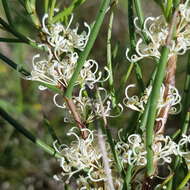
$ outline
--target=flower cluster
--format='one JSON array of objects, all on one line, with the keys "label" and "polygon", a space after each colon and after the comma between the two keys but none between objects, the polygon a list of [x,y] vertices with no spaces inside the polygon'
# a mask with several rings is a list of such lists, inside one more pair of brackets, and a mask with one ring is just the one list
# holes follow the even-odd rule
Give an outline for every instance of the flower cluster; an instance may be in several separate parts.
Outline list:
[{"label": "flower cluster", "polygon": [[[111,115],[112,108],[111,105],[111,99],[109,94],[108,96],[106,89],[100,87],[95,91],[99,92],[100,96],[101,96],[101,102],[98,100],[100,99],[92,97],[91,98],[86,95],[85,94],[85,88],[81,88],[78,96],[73,96],[72,98],[74,104],[75,104],[78,114],[79,112],[84,123],[88,124],[94,121],[94,119],[101,118],[103,114],[106,117],[117,117],[122,113],[123,109],[122,105],[120,104],[118,104],[118,108],[120,108],[120,112],[119,113],[115,115]],[[57,107],[65,109],[65,116],[64,118],[65,122],[73,122],[73,117],[72,119],[71,114],[70,110],[66,109],[67,107],[65,102],[61,105],[57,102],[57,98],[59,95],[60,94],[55,94],[54,99],[54,103]],[[103,108],[101,107],[101,103],[102,102]]]},{"label": "flower cluster", "polygon": [[128,143],[123,142],[125,141],[120,140],[116,145],[116,150],[118,154],[120,157],[122,163],[127,163],[131,165],[146,165],[146,149],[140,135],[136,134],[133,134],[128,137]]},{"label": "flower cluster", "polygon": [[[158,115],[160,111],[164,106],[169,105],[170,105],[170,108],[169,113],[172,114],[178,114],[181,110],[181,106],[180,101],[181,103],[181,97],[178,92],[178,91],[175,87],[170,85],[169,88],[168,94],[166,98],[164,97],[165,87],[163,83],[162,86],[160,90],[160,95],[157,106],[158,111],[157,113]],[[124,104],[129,108],[136,111],[143,112],[147,103],[147,102],[152,90],[152,86],[147,87],[144,92],[143,96],[139,98],[139,97],[135,95],[131,97],[128,94],[128,90],[131,88],[135,87],[134,83],[126,87],[125,93]],[[176,105],[180,105],[177,107],[180,109],[177,109]]]},{"label": "flower cluster", "polygon": [[[89,37],[90,31],[90,26],[86,23],[84,24],[88,31],[89,32],[83,32],[80,34],[78,34],[78,25],[73,29],[70,28],[73,18],[73,14],[67,27],[63,25],[63,24],[59,22],[51,25],[46,25],[46,20],[49,15],[45,14],[42,21],[42,31],[45,39],[45,43],[38,45],[44,47],[47,51],[48,55],[44,58],[40,58],[40,54],[35,55],[32,62],[33,64],[33,69],[31,73],[31,77],[28,77],[29,80],[33,80],[38,81],[51,85],[63,88],[67,87],[70,80],[75,70],[79,57],[77,51],[83,51],[87,43]],[[101,72],[98,72],[98,63],[94,60],[90,59],[90,60],[85,61],[84,65],[81,71],[77,81],[76,80],[75,85],[79,85],[84,86],[85,84],[92,88],[96,82],[101,82],[102,74]],[[109,70],[105,67],[106,71]],[[41,87],[40,89],[46,89]]]},{"label": "flower cluster", "polygon": [[[160,50],[163,45],[165,45],[166,40],[169,33],[169,26],[166,21],[163,15],[158,17],[148,17],[145,21],[142,29],[138,26],[137,21],[138,23],[138,18],[134,18],[134,23],[138,34],[142,36],[142,33],[146,35],[148,39],[148,42],[145,42],[142,37],[139,38],[136,45],[136,54],[135,54],[130,57],[129,56],[129,49],[127,49],[126,53],[127,59],[131,62],[135,62],[140,60],[146,57],[149,57],[160,58]],[[169,57],[173,55],[183,55],[189,48],[190,50],[190,9],[187,4],[180,4],[179,6],[178,23],[176,31],[175,39],[173,39],[170,46],[170,50]]]},{"label": "flower cluster", "polygon": [[[177,156],[177,155],[182,157],[185,158],[186,162],[190,162],[190,151],[184,151],[184,146],[190,143],[190,136],[184,135],[182,137],[178,143],[174,142],[169,136],[158,135],[154,137],[154,142],[152,146],[152,147],[154,154],[154,162],[158,163],[159,165],[163,165],[166,163],[171,163],[173,155]],[[128,137],[127,142],[124,142],[120,137],[120,141],[116,144],[116,151],[117,151],[121,161],[124,165],[126,164],[140,166],[146,166],[147,162],[146,156],[147,152],[146,153],[145,137],[138,134],[133,134]]]},{"label": "flower cluster", "polygon": [[[66,178],[66,183],[69,183],[73,175],[78,174],[77,182],[80,190],[89,188],[93,189],[93,188],[98,190],[100,187],[104,187],[101,185],[107,180],[103,165],[102,156],[102,154],[98,146],[98,143],[97,136],[94,131],[92,131],[88,129],[83,129],[88,131],[89,135],[88,135],[87,139],[83,139],[78,136],[75,131],[76,128],[72,128],[69,132],[68,135],[73,135],[76,139],[76,141],[72,141],[71,145],[69,146],[68,146],[64,144],[59,147],[59,149],[56,145],[56,141],[54,144],[54,147],[56,151],[60,153],[63,157],[59,160],[62,171],[60,175],[55,175],[54,178],[58,180],[61,180]],[[106,145],[106,150],[108,154],[109,163],[111,170],[112,168],[113,179],[115,176],[114,182],[116,186],[120,184],[120,180],[117,175],[116,177],[116,172],[114,172],[115,168],[110,148],[108,142]]]}]

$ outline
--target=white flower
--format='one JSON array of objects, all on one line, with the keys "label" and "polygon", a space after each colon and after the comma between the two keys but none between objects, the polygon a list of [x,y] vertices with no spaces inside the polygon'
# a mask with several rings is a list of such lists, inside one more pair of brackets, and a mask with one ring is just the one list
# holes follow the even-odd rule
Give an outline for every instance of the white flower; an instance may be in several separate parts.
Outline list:
[{"label": "white flower", "polygon": [[[143,39],[143,37],[140,37],[136,45],[136,54],[135,54],[130,57],[129,56],[129,49],[126,50],[126,54],[127,58],[130,62],[136,62],[146,57],[154,57],[159,59],[160,55],[160,47],[164,45],[168,34],[168,30],[167,25],[165,21],[163,16],[158,16],[160,17],[148,17],[145,21],[144,23],[142,32],[144,32],[147,36],[149,39],[149,40],[148,44],[145,43]],[[137,29],[138,34],[140,29],[141,32],[141,30],[137,25],[136,20],[137,22],[137,17],[135,20],[135,25]],[[150,20],[151,24],[149,26],[149,22]]]},{"label": "white flower", "polygon": [[[122,162],[126,164],[127,163],[130,165],[142,166],[146,166],[147,161],[146,157],[147,151],[146,153],[145,139],[144,135],[142,138],[139,134],[133,134],[128,137],[128,138],[127,142],[121,141],[119,141],[116,145],[116,149],[119,155]],[[158,135],[154,140],[153,146],[152,147],[154,154],[154,161],[155,161],[162,165],[166,163],[171,163],[171,155],[173,155],[173,154],[177,155],[177,144],[171,140],[172,139],[168,136],[164,137],[163,135]]]},{"label": "white flower", "polygon": [[[166,100],[164,96],[165,88],[165,87],[162,83],[162,86],[160,90],[160,96],[158,102],[157,108],[158,110],[157,112],[159,115],[160,109],[167,105],[170,105],[170,108],[169,113],[172,114],[178,114],[181,110],[181,106],[180,101],[181,103],[181,97],[178,92],[178,91],[175,87],[170,85],[169,88],[168,94]],[[144,92],[143,96],[139,98],[139,97],[135,95],[131,97],[129,97],[128,92],[130,88],[134,88],[136,86],[133,84],[129,85],[128,85],[125,90],[125,96],[126,96],[123,101],[124,104],[129,108],[136,111],[143,112],[144,110],[144,108],[147,103],[147,102],[152,90],[152,86],[147,87]],[[179,105],[179,109],[176,108],[177,105]]]},{"label": "white flower", "polygon": [[[75,132],[76,128],[72,128],[68,133],[67,135],[76,137],[76,140],[72,142],[70,146],[64,144],[57,148],[56,143],[55,141],[54,146],[54,147],[56,151],[60,153],[63,157],[58,161],[60,162],[60,166],[63,170],[60,176],[58,177],[64,176],[62,177],[67,176],[67,183],[68,183],[71,177],[76,173],[82,171],[84,172],[80,174],[80,180],[85,179],[89,181],[91,181],[91,183],[98,182],[104,182],[106,179],[106,173],[105,175],[102,159],[102,155],[100,150],[99,149],[97,139],[95,132],[88,129],[81,129],[83,130],[87,130],[89,136],[85,139],[80,138]],[[110,165],[111,167],[113,164],[113,159],[109,156],[111,156],[110,152],[110,148],[108,144],[106,144],[106,148],[108,152],[109,159]]]},{"label": "white flower", "polygon": [[183,157],[185,157],[187,162],[190,162],[190,151],[185,151],[182,149],[186,148],[184,146],[190,143],[190,136],[188,136],[184,134],[183,133],[182,137],[178,143],[178,154]]},{"label": "white flower", "polygon": [[80,81],[80,85],[81,84],[85,83],[84,84],[88,85],[89,88],[92,89],[94,88],[94,84],[99,82],[103,82],[107,81],[110,75],[109,71],[107,67],[104,67],[104,68],[107,73],[107,75],[105,79],[103,79],[102,72],[100,71],[98,71],[98,63],[94,60],[90,59],[86,61],[83,67],[80,72],[80,75],[78,80]]},{"label": "white flower", "polygon": [[[182,135],[182,137],[178,143],[174,142],[169,136],[160,135],[160,134],[155,136],[154,141],[152,145],[152,149],[154,154],[153,160],[159,165],[163,165],[167,163],[171,163],[172,161],[173,156],[180,156],[184,158],[189,165],[190,161],[190,151],[184,149],[190,142],[190,136],[184,135]],[[119,156],[121,161],[124,165],[127,164],[137,166],[146,166],[147,161],[146,156],[146,144],[145,137],[144,135],[136,134],[131,134],[128,138],[126,142],[121,139],[120,135],[119,134],[119,139],[120,139],[115,146],[115,148]]]},{"label": "white flower", "polygon": [[[162,15],[158,17],[150,17],[146,18],[142,29],[137,25],[138,18],[134,18],[134,22],[138,35],[139,33],[141,37],[142,35],[142,31],[147,36],[149,41],[145,42],[142,37],[139,38],[136,45],[136,54],[133,54],[130,58],[129,55],[129,49],[126,50],[126,55],[127,59],[131,62],[136,62],[146,57],[153,57],[159,59],[161,54],[160,53],[161,47],[165,45],[166,40],[169,33],[169,26],[164,18]],[[187,52],[188,49],[190,49],[190,7],[186,4],[180,4],[179,7],[179,11],[178,22],[175,37],[176,38],[171,41],[170,49],[169,58],[173,55],[182,55]]]},{"label": "white flower", "polygon": [[38,60],[36,59],[40,57],[40,55],[38,54],[33,57],[33,69],[31,73],[31,77],[26,78],[29,80],[41,81],[39,82],[41,82],[55,86],[60,86],[66,87],[68,84],[68,82],[72,76],[73,73],[76,66],[77,61],[78,57],[77,53],[68,53],[66,57],[61,61],[58,61],[54,59],[46,60],[47,59]]},{"label": "white flower", "polygon": [[171,163],[172,159],[171,155],[178,155],[177,148],[177,144],[173,141],[172,140],[169,136],[157,135],[154,140],[154,144],[152,146],[154,147],[152,147],[154,151],[154,160],[159,162],[157,163],[161,165],[162,165],[166,163]]},{"label": "white flower", "polygon": [[[42,30],[46,39],[47,43],[45,44],[41,44],[38,46],[42,46],[49,51],[47,51],[47,55],[45,58],[41,58],[41,60],[37,60],[37,58],[41,57],[40,54],[35,55],[32,62],[33,64],[33,68],[31,74],[31,76],[26,79],[33,80],[42,82],[51,85],[55,86],[62,89],[66,88],[76,68],[79,56],[77,52],[74,51],[77,49],[83,51],[84,47],[85,47],[89,37],[90,32],[90,28],[85,22],[85,25],[88,29],[88,33],[84,32],[80,34],[77,33],[78,29],[78,25],[75,29],[69,29],[73,18],[73,14],[70,20],[68,26],[66,27],[60,23],[57,23],[46,26],[45,21],[48,16],[49,15],[45,14],[42,21],[42,26],[43,26]],[[98,72],[98,63],[94,60],[90,59],[85,61],[84,65],[79,74],[78,80],[76,80],[75,85],[79,85],[82,87],[87,84],[91,90],[96,82],[102,82],[106,81],[109,77],[109,71],[106,66],[104,70],[108,73],[106,78],[102,80],[102,72]],[[40,89],[44,90],[46,87],[40,88]]]},{"label": "white flower", "polygon": [[[73,102],[75,105],[78,113],[80,113],[81,117],[82,118],[84,123],[90,123],[94,121],[95,119],[100,118],[101,118],[103,114],[105,117],[118,117],[121,113],[123,110],[123,106],[122,108],[121,104],[118,104],[118,109],[119,107],[120,111],[118,114],[114,115],[111,114],[112,109],[111,104],[110,96],[108,95],[106,90],[103,88],[100,87],[96,89],[99,91],[102,99],[103,109],[102,111],[101,106],[101,105],[98,99],[94,98],[91,97],[91,98],[86,95],[85,94],[85,88],[81,88],[78,96],[73,96],[72,98]],[[66,109],[66,103],[63,103],[63,105],[58,104],[57,102],[57,98],[59,95],[60,94],[55,94],[54,99],[54,103],[57,107],[65,109],[65,121],[68,122],[73,122],[73,120],[70,111]]]},{"label": "white flower", "polygon": [[45,22],[48,17],[48,14],[45,14],[42,21],[42,29],[45,34],[46,34],[47,40],[51,47],[54,47],[54,55],[55,53],[56,57],[59,57],[60,54],[64,52],[72,52],[74,48],[75,49],[78,49],[82,51],[83,51],[85,47],[89,37],[90,31],[90,26],[86,23],[84,23],[85,27],[87,27],[88,31],[87,33],[85,32],[80,33],[82,34],[78,34],[78,26],[75,27],[77,28],[71,29],[70,30],[70,25],[71,25],[73,18],[73,14],[71,17],[68,26],[64,26],[63,24],[58,22],[59,23],[51,24],[50,26],[46,26],[46,24]]},{"label": "white flower", "polygon": [[128,141],[126,144],[124,141],[120,141],[117,143],[115,148],[119,155],[121,160],[124,164],[134,165],[141,166],[145,166],[147,162],[146,157],[146,149],[144,144],[142,140],[140,135],[138,134],[133,134],[128,137]]}]

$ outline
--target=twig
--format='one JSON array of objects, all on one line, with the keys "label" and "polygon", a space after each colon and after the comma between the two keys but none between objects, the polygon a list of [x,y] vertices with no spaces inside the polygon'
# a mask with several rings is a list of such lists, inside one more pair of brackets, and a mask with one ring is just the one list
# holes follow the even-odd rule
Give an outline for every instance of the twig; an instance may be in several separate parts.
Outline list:
[{"label": "twig", "polygon": [[62,156],[58,153],[51,147],[44,142],[38,138],[37,138],[30,132],[19,123],[13,118],[4,110],[0,107],[0,116],[13,126],[14,128],[27,138],[41,148],[46,152],[56,157],[57,158],[61,158]]},{"label": "twig", "polygon": [[7,23],[0,17],[0,25],[2,25],[5,30],[9,32],[16,37],[25,43],[35,48],[40,49],[44,49],[40,47],[39,47],[37,43],[33,41],[32,41],[27,38],[22,34],[16,30],[13,26],[11,26]]},{"label": "twig", "polygon": [[0,54],[0,59],[2,60],[12,68],[16,70],[25,76],[30,76],[30,72],[29,72],[23,68],[22,67],[18,67],[20,66],[18,65],[7,57],[1,53]]},{"label": "twig", "polygon": [[85,139],[87,138],[88,134],[87,130],[86,130],[81,131],[82,128],[83,130],[86,126],[82,123],[79,113],[77,112],[75,104],[73,103],[72,99],[68,99],[67,97],[64,97],[65,100],[68,106],[68,107],[70,110],[73,116],[75,121],[76,121],[77,125],[79,128],[81,132],[82,138]]},{"label": "twig", "polygon": [[71,4],[68,6],[70,7],[64,8],[64,10],[59,13],[52,18],[52,23],[59,22],[57,21],[62,21],[71,14],[72,14],[73,10],[79,6],[79,5],[83,4],[86,0],[73,0]]},{"label": "twig", "polygon": [[185,185],[187,184],[190,179],[190,172],[187,173],[187,174],[180,184],[177,188],[177,190],[183,190]]},{"label": "twig", "polygon": [[20,39],[6,38],[0,38],[0,44],[1,42],[12,43],[23,43],[26,42]]}]

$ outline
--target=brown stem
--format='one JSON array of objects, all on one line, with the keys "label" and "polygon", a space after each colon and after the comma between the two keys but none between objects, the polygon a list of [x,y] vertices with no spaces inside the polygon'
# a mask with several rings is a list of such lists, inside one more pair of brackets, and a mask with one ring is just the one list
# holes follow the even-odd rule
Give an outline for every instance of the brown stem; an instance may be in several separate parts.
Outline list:
[{"label": "brown stem", "polygon": [[[80,116],[77,111],[76,108],[75,104],[73,103],[72,99],[68,99],[67,97],[64,97],[65,101],[66,101],[67,105],[71,112],[73,116],[75,121],[76,121],[77,125],[80,130],[85,128],[85,126],[82,122]],[[87,138],[88,134],[86,130],[82,131],[81,132],[82,138],[85,139]]]},{"label": "brown stem", "polygon": [[[177,56],[175,55],[173,55],[169,58],[166,69],[166,74],[164,82],[165,87],[164,96],[164,98],[165,102],[169,94],[169,87],[170,85],[174,86],[175,84],[175,76],[176,66]],[[154,133],[155,131],[155,136],[160,133],[163,133],[164,131],[165,124],[167,120],[170,107],[172,106],[169,104],[162,108],[159,113],[158,118],[160,118],[162,119],[160,123],[160,121],[156,121],[155,124]],[[172,19],[169,26],[169,31],[165,44],[170,50],[171,48],[171,43],[175,33],[175,30],[177,26],[178,19],[178,15],[179,13],[178,8],[176,8],[172,17]],[[154,185],[153,183],[154,177],[152,176],[150,177],[145,178],[142,189],[145,190],[152,190],[152,189]],[[154,170],[158,172],[157,163],[158,162],[154,161],[154,166],[156,169]],[[159,142],[153,142],[156,143],[161,143]],[[156,176],[156,174],[153,175]]]},{"label": "brown stem", "polygon": [[[164,101],[166,102],[169,95],[169,90],[170,86],[175,86],[175,77],[176,67],[177,57],[178,56],[174,55],[170,57],[167,64],[166,72],[166,76],[164,82],[165,89],[164,94]],[[156,135],[157,134],[164,133],[164,130],[165,126],[169,113],[170,107],[171,109],[171,104],[167,104],[166,106],[161,109],[159,115],[157,116],[163,120],[159,121],[156,121],[155,128]]]},{"label": "brown stem", "polygon": [[[83,132],[81,129],[87,128],[86,127],[82,121],[81,120],[79,113],[77,111],[75,104],[74,105],[73,100],[66,97],[64,97],[65,102],[66,102],[68,107],[71,112],[71,114],[72,114],[75,121],[77,125],[80,130],[81,134],[82,138],[85,139],[88,137],[88,133],[87,130],[83,130]],[[60,82],[57,87],[64,92],[65,90],[65,88]]]},{"label": "brown stem", "polygon": [[[164,82],[165,89],[164,94],[164,100],[166,101],[169,94],[169,87],[171,86],[175,86],[175,74],[176,70],[177,54],[176,56],[175,54],[171,56],[168,61],[166,70],[166,74]],[[155,133],[158,134],[163,133],[168,116],[171,105],[172,104],[168,104],[160,110],[160,112],[158,116],[158,118],[161,118],[161,121],[156,121],[155,128]],[[166,47],[167,45],[170,49],[172,38],[173,38],[175,29],[177,25],[178,20],[178,16],[179,12],[177,7],[173,15],[170,26],[169,27],[169,32],[168,36],[166,40]]]}]

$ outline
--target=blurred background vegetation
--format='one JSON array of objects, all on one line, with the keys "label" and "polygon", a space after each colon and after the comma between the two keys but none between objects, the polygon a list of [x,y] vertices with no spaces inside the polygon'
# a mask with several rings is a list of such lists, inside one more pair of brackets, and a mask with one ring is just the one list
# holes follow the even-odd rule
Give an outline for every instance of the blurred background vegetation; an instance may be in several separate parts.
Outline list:
[{"label": "blurred background vegetation", "polygon": [[[68,143],[68,139],[65,134],[70,127],[64,122],[63,111],[53,105],[53,93],[48,90],[42,92],[38,90],[38,85],[34,82],[24,80],[19,74],[10,68],[0,60],[0,105],[9,113],[21,123],[22,125],[49,144],[52,145],[53,142],[43,119],[47,118],[50,124],[55,130],[59,138],[62,143]],[[46,189],[63,189],[63,185],[58,183],[53,180],[53,175],[60,172],[59,166],[55,159],[45,153],[21,135],[8,124],[0,118],[0,190],[10,190],[17,189],[21,190]],[[129,66],[125,56],[125,51],[128,46],[128,39],[127,0],[119,0],[117,7],[114,8],[115,15],[113,27],[112,44],[113,56],[114,84],[116,88],[116,93],[120,102],[121,102],[124,95],[124,88],[127,84],[136,83],[133,72],[127,82],[123,85],[123,79]],[[0,52],[7,56],[18,64],[22,65],[26,68],[31,69],[31,61],[33,56],[39,51],[25,44],[15,43],[13,44],[0,42]],[[24,9],[19,2],[19,0],[7,0],[11,8],[11,13],[16,29],[30,38],[37,40],[37,31],[32,25],[29,17],[25,13]],[[109,17],[108,11],[103,26],[92,51],[90,57],[94,59],[99,63],[100,67],[106,66],[106,42]],[[74,27],[76,22],[80,22],[82,27],[85,20],[89,24],[93,22],[98,8],[100,0],[86,0],[86,2],[77,8],[74,13],[74,21],[72,25]],[[113,133],[115,137],[118,129],[122,127],[126,128],[129,124],[130,118],[133,112],[125,109],[124,113],[121,117],[111,120],[109,125],[113,129]],[[145,16],[156,16],[160,15],[160,9],[153,1],[147,0],[142,0]],[[178,59],[177,80],[177,86],[179,90],[183,87],[181,82],[184,78],[186,59],[184,57]],[[144,60],[141,64],[144,82],[147,82],[155,64],[148,60]],[[58,6],[63,9],[69,5],[72,1],[66,0],[65,1],[57,0]],[[42,18],[43,14],[43,10],[41,6],[43,0],[37,0],[37,6],[39,17]],[[170,117],[169,120],[169,125],[172,128],[176,127],[178,119]],[[0,37],[12,37],[11,35],[0,29]],[[5,18],[2,2],[0,4],[0,17]],[[138,93],[138,88],[137,90],[131,93]]]}]

